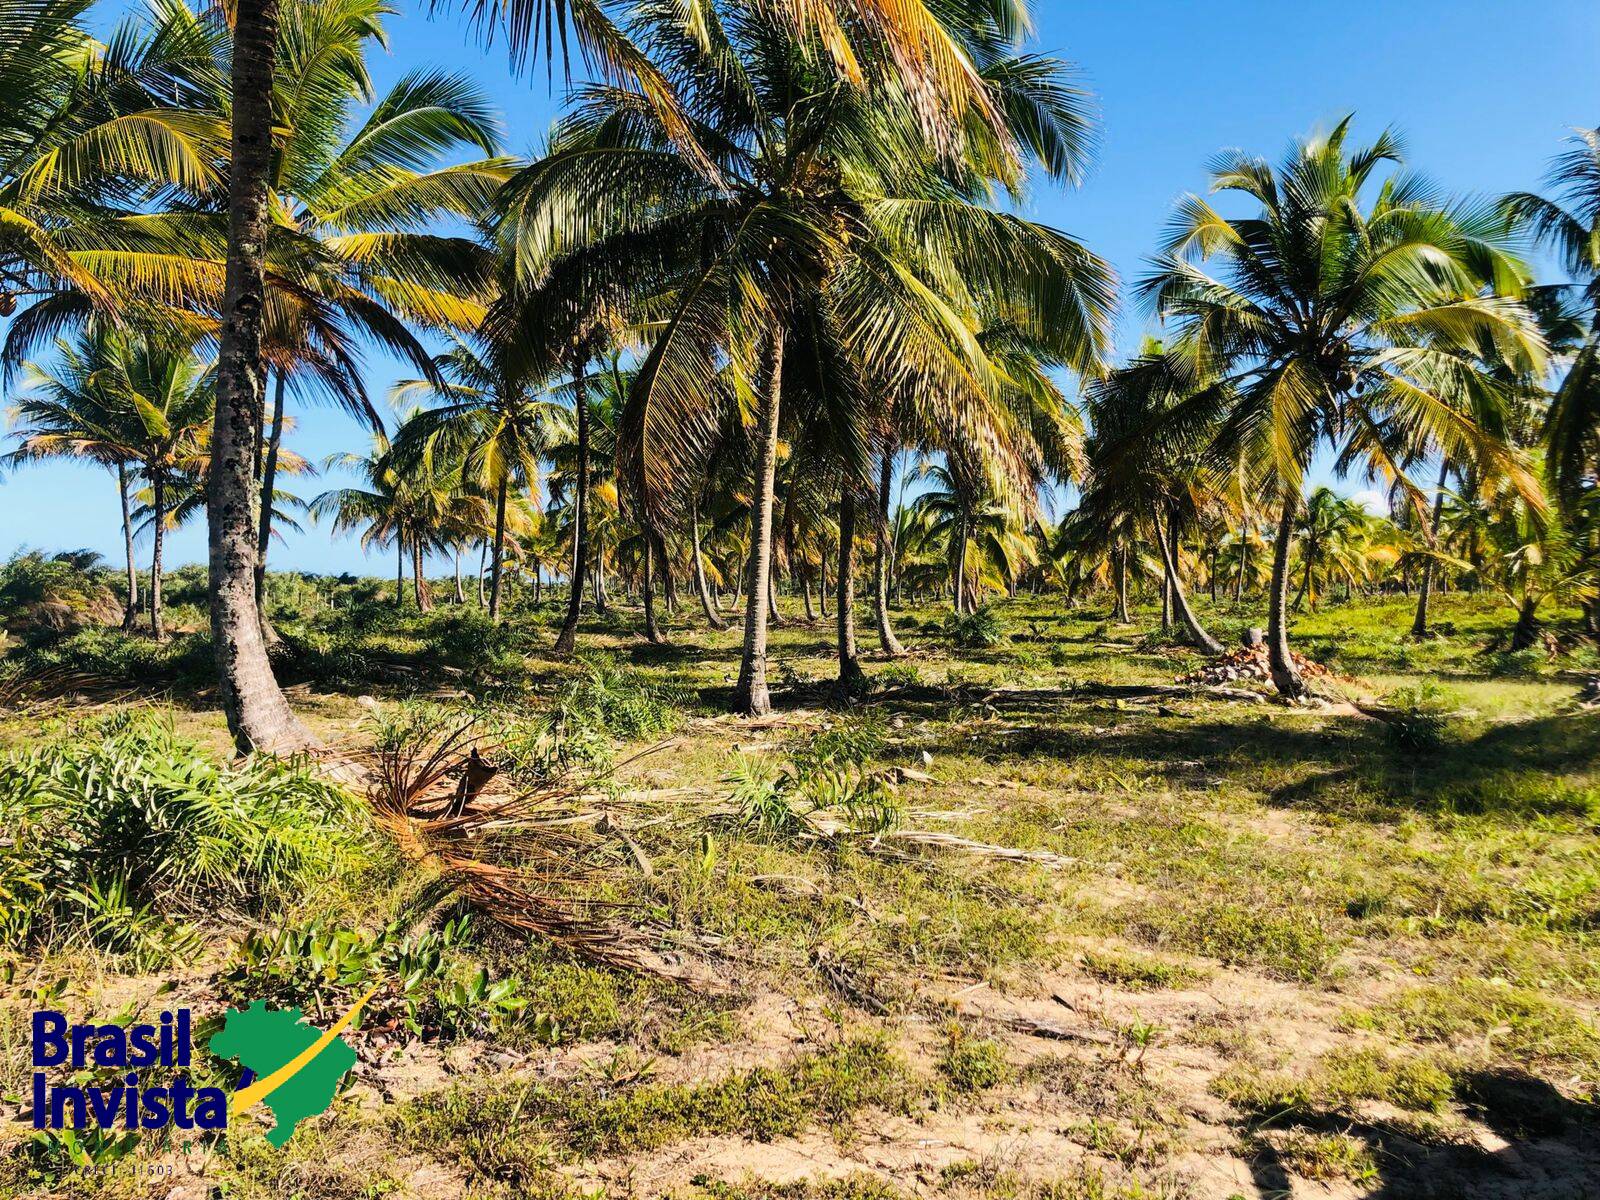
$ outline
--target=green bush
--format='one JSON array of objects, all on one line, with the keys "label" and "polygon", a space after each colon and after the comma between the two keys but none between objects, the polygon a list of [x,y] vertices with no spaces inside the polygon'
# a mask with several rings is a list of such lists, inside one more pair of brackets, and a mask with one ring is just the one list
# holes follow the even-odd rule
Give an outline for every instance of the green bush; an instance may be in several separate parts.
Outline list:
[{"label": "green bush", "polygon": [[128,709],[111,718],[74,728],[55,741],[0,758],[0,825],[10,836],[0,844],[0,892],[10,897],[1,929],[11,943],[76,937],[152,968],[186,947],[161,930],[174,919],[228,905],[255,912],[294,896],[366,860],[366,826],[359,807],[348,795],[315,776],[301,763],[262,757],[222,767],[176,733],[169,719],[151,709]]},{"label": "green bush", "polygon": [[946,629],[954,645],[964,649],[977,649],[990,648],[1009,640],[1008,626],[993,607],[987,605],[968,614],[952,616],[947,624]]},{"label": "green bush", "polygon": [[1415,752],[1437,751],[1452,743],[1461,730],[1462,702],[1458,695],[1430,680],[1425,680],[1415,686],[1396,689],[1387,696],[1389,710],[1385,717],[1388,738],[1398,749]]}]

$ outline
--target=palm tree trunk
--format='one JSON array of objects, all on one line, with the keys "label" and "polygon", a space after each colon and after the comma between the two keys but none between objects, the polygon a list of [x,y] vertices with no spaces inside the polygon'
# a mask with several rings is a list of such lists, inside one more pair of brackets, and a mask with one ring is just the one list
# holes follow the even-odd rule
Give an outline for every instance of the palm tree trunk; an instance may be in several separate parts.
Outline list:
[{"label": "palm tree trunk", "polygon": [[464,605],[466,600],[461,569],[461,547],[456,543],[453,547],[454,595],[454,604],[459,607]]},{"label": "palm tree trunk", "polygon": [[138,576],[135,559],[134,538],[126,463],[117,462],[117,476],[125,550],[127,600],[122,628],[124,632],[131,632],[136,624],[138,608]]},{"label": "palm tree trunk", "polygon": [[[480,563],[477,574],[477,600],[480,610],[485,608],[485,577],[488,567],[487,560],[490,543],[488,539],[484,539],[480,546]],[[502,519],[499,511],[497,511],[497,522]]]},{"label": "palm tree trunk", "polygon": [[696,586],[708,624],[715,630],[721,631],[727,629],[727,624],[716,610],[708,585],[702,556],[698,501],[692,505],[691,513],[692,527],[692,554],[694,577]]},{"label": "palm tree trunk", "polygon": [[808,624],[816,622],[817,616],[813,602],[810,570],[808,566],[801,566],[799,570],[802,588],[803,608],[805,619]]},{"label": "palm tree trunk", "polygon": [[153,540],[151,583],[149,597],[152,636],[158,641],[165,638],[162,609],[162,579],[165,524],[165,473],[158,471],[152,475],[152,518]]},{"label": "palm tree trunk", "polygon": [[1130,619],[1128,603],[1127,552],[1125,546],[1119,546],[1114,553],[1114,562],[1113,566],[1114,578],[1113,584],[1115,593],[1112,620],[1125,625]]},{"label": "palm tree trunk", "polygon": [[396,587],[395,604],[397,609],[403,608],[404,600],[404,583],[406,546],[403,534],[397,533],[396,538],[397,553],[396,566]]},{"label": "palm tree trunk", "polygon": [[1172,606],[1195,646],[1210,655],[1222,655],[1225,651],[1223,645],[1206,630],[1193,612],[1182,587],[1170,538],[1162,530],[1157,517],[1157,541],[1161,548],[1166,584],[1172,600]]},{"label": "palm tree trunk", "polygon": [[818,590],[821,616],[825,619],[830,616],[828,596],[829,592],[826,549],[825,545],[819,545],[819,586]]},{"label": "palm tree trunk", "polygon": [[656,532],[655,543],[662,576],[662,592],[668,617],[675,615],[677,610],[677,593],[669,556],[663,534]]},{"label": "palm tree trunk", "polygon": [[261,343],[265,293],[263,264],[267,229],[267,186],[272,150],[271,102],[279,0],[259,0],[236,7],[232,60],[232,141],[228,240],[208,496],[211,625],[219,677],[219,693],[230,731],[240,750],[290,751],[316,746],[316,741],[294,716],[275,679],[260,628],[254,593],[256,534],[253,509],[255,452],[260,438],[262,411]]},{"label": "palm tree trunk", "polygon": [[1525,594],[1520,606],[1518,620],[1513,630],[1509,648],[1513,652],[1527,650],[1534,646],[1538,640],[1539,624],[1537,617],[1537,596],[1530,592]]},{"label": "palm tree trunk", "polygon": [[576,416],[577,459],[574,486],[574,551],[567,612],[553,649],[557,657],[569,657],[575,650],[577,629],[581,614],[584,573],[589,551],[588,511],[589,463],[589,416],[586,395],[585,361],[578,361],[574,367],[574,405]]},{"label": "palm tree trunk", "polygon": [[[1411,634],[1414,639],[1425,639],[1429,633],[1429,608],[1434,578],[1434,561],[1430,558],[1423,561],[1418,601]],[[1441,463],[1436,492],[1432,508],[1430,526],[1426,531],[1431,550],[1436,544],[1437,532],[1442,513],[1443,496],[1449,466],[1448,459],[1444,458]]]},{"label": "palm tree trunk", "polygon": [[839,555],[837,578],[837,637],[839,672],[836,688],[838,694],[845,697],[855,694],[864,678],[857,652],[854,617],[854,553],[856,510],[856,500],[847,483],[842,489],[838,505]]},{"label": "palm tree trunk", "polygon": [[1235,605],[1241,604],[1242,599],[1249,553],[1249,521],[1244,519],[1241,523],[1240,550],[1240,559],[1234,594],[1234,601]]},{"label": "palm tree trunk", "polygon": [[893,454],[887,451],[881,458],[879,477],[874,590],[877,630],[883,653],[890,658],[903,657],[906,652],[896,636],[891,623],[889,611],[889,593],[891,546],[888,508],[893,469]]},{"label": "palm tree trunk", "polygon": [[734,700],[736,710],[754,716],[766,715],[772,709],[766,674],[769,589],[771,576],[775,478],[785,333],[781,322],[774,322],[769,353],[768,373],[758,432],[754,504],[752,511],[745,624],[740,673]]},{"label": "palm tree trunk", "polygon": [[496,623],[500,620],[503,565],[505,553],[506,513],[508,500],[509,478],[504,476],[499,481],[496,494],[495,518],[489,570],[490,578],[488,614],[491,621]]},{"label": "palm tree trunk", "polygon": [[952,594],[954,610],[957,615],[964,615],[968,610],[966,599],[967,525],[964,511],[958,520],[955,531],[955,543],[952,553]]},{"label": "palm tree trunk", "polygon": [[433,607],[430,592],[424,577],[423,563],[424,557],[422,540],[419,535],[412,543],[411,552],[413,579],[413,587],[417,606],[420,612],[431,612]]},{"label": "palm tree trunk", "polygon": [[593,568],[593,600],[596,613],[602,615],[606,614],[609,610],[609,602],[606,589],[604,553],[600,547],[596,547]]},{"label": "palm tree trunk", "polygon": [[655,611],[654,598],[653,564],[655,557],[654,544],[655,540],[649,527],[645,526],[642,531],[642,582],[641,587],[646,640],[652,644],[663,644],[665,640],[658,625]]},{"label": "palm tree trunk", "polygon": [[274,379],[273,414],[262,466],[256,562],[254,576],[255,599],[264,640],[269,646],[280,640],[266,612],[266,574],[273,519],[273,497],[282,438],[285,410],[285,377],[280,369]]},{"label": "palm tree trunk", "polygon": [[1290,552],[1292,548],[1294,522],[1300,500],[1298,491],[1285,487],[1274,550],[1267,637],[1270,675],[1280,694],[1291,699],[1302,699],[1309,695],[1309,691],[1294,664],[1288,644],[1287,626]]}]

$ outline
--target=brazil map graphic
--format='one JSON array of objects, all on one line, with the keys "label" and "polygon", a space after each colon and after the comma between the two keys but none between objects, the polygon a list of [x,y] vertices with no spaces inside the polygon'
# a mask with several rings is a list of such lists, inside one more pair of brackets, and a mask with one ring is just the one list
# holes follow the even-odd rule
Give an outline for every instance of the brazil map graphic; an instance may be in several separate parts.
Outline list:
[{"label": "brazil map graphic", "polygon": [[[270,1010],[259,1000],[244,1009],[227,1011],[223,1028],[210,1039],[209,1050],[218,1057],[233,1058],[258,1078],[269,1078],[319,1042],[322,1032],[305,1022],[301,1009]],[[356,1063],[356,1054],[342,1038],[335,1036],[303,1066],[261,1099],[275,1118],[275,1126],[264,1136],[273,1146],[281,1148],[300,1121],[323,1113],[331,1103],[340,1080]]]}]

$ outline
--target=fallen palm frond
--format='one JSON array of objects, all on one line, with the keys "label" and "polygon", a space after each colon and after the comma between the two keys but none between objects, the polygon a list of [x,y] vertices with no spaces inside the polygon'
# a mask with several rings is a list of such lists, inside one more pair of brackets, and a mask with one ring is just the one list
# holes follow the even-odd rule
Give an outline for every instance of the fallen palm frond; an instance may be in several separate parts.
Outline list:
[{"label": "fallen palm frond", "polygon": [[576,886],[597,876],[592,854],[602,845],[595,814],[579,807],[587,798],[581,789],[562,783],[510,786],[494,764],[496,747],[491,736],[469,717],[441,723],[436,714],[414,711],[387,722],[373,751],[368,796],[378,822],[408,859],[435,872],[453,893],[502,926],[536,935],[599,965],[657,976],[703,993],[724,994],[732,989],[725,979],[693,958],[657,948],[667,930],[620,923],[614,915],[625,906],[572,894]]}]

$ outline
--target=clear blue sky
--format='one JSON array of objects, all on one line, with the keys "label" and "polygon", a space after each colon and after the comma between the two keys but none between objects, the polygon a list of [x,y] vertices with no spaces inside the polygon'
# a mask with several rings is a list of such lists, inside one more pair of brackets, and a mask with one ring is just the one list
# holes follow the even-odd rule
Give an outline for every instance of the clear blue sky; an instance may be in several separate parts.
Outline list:
[{"label": "clear blue sky", "polygon": [[[1454,192],[1490,194],[1535,187],[1572,126],[1600,125],[1600,7],[1594,0],[1536,0],[1532,4],[1479,0],[1237,0],[1216,4],[1145,0],[1092,4],[1039,1],[1037,47],[1072,59],[1100,100],[1102,143],[1096,167],[1083,189],[1040,191],[1031,198],[1030,215],[1071,232],[1113,262],[1125,281],[1137,277],[1177,195],[1204,186],[1204,163],[1223,146],[1276,156],[1293,137],[1355,110],[1358,135],[1370,136],[1388,124],[1406,134],[1411,164]],[[473,73],[501,104],[512,150],[530,153],[558,108],[561,73],[550,88],[541,67],[530,79],[511,78],[502,47],[483,51],[458,17],[428,17],[424,0],[396,0],[402,12],[389,21],[393,53],[372,64],[380,92],[403,71],[424,62]],[[0,482],[0,555],[25,545],[50,550],[90,546],[114,560],[121,554],[114,486],[108,474],[83,466],[22,467]],[[272,551],[277,568],[385,573],[388,561],[365,562],[355,544],[314,527]],[[289,444],[311,460],[365,445],[361,429],[339,413],[302,409]],[[202,561],[205,531],[197,524],[170,539],[170,562]],[[367,387],[381,397],[400,369],[374,355]],[[1134,344],[1145,325],[1141,313],[1123,312],[1122,344]],[[309,497],[329,482],[302,479],[299,490]],[[96,13],[107,19],[128,6],[109,0]]]}]

